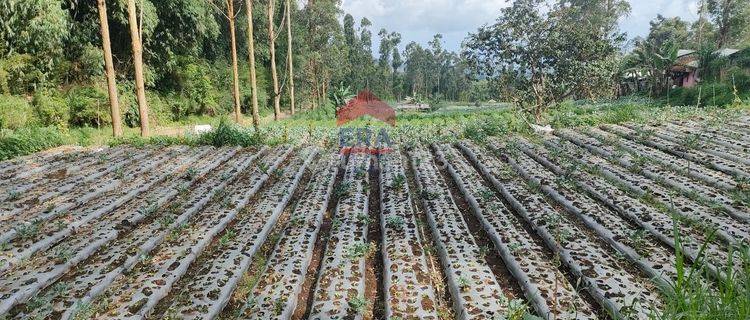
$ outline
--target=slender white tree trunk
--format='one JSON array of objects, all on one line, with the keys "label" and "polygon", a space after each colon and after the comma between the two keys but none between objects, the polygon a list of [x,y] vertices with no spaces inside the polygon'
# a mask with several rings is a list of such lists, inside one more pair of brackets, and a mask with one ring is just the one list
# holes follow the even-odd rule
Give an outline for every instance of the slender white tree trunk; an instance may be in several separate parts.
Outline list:
[{"label": "slender white tree trunk", "polygon": [[279,120],[281,111],[280,110],[280,98],[278,77],[277,72],[276,65],[275,42],[274,19],[274,6],[275,0],[269,0],[268,8],[269,36],[269,45],[271,65],[271,71],[273,84],[274,94],[274,120]]},{"label": "slender white tree trunk", "polygon": [[136,9],[135,0],[128,0],[128,11],[129,25],[131,37],[131,42],[133,54],[133,60],[135,72],[136,90],[137,98],[139,107],[139,111],[141,130],[141,135],[147,138],[150,134],[149,130],[148,107],[145,91],[145,84],[143,74],[142,44],[139,29],[136,13]]},{"label": "slender white tree trunk", "polygon": [[287,52],[288,62],[288,68],[289,76],[288,74],[290,89],[289,87],[290,93],[291,115],[295,115],[295,93],[294,80],[293,57],[292,42],[291,19],[291,1],[287,0],[286,3],[287,8],[286,13],[286,20],[287,34],[288,48]]},{"label": "slender white tree trunk", "polygon": [[233,79],[233,95],[235,119],[236,124],[241,122],[241,110],[239,88],[239,82],[238,61],[236,44],[235,21],[234,0],[226,0],[227,11],[227,15],[229,22],[230,36]]},{"label": "slender white tree trunk", "polygon": [[256,68],[255,63],[255,55],[253,29],[253,11],[252,6],[253,0],[246,0],[247,19],[248,27],[248,40],[249,62],[249,69],[252,94],[252,111],[253,125],[257,132],[259,128],[259,116],[257,90]]},{"label": "slender white tree trunk", "polygon": [[98,0],[98,10],[100,21],[100,27],[105,64],[105,71],[107,79],[108,93],[110,105],[110,110],[113,132],[113,137],[120,137],[123,133],[121,121],[118,97],[111,47],[108,22],[107,12],[105,0]]}]

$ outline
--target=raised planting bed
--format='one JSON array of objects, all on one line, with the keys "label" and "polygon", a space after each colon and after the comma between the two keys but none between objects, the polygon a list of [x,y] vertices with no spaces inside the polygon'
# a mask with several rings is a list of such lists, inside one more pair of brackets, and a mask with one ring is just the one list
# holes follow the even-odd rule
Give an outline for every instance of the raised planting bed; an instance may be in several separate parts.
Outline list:
[{"label": "raised planting bed", "polygon": [[737,180],[732,176],[701,164],[694,163],[688,160],[669,154],[657,149],[644,145],[605,131],[598,128],[591,128],[583,131],[584,133],[599,140],[603,143],[613,146],[622,151],[617,154],[630,153],[634,158],[638,164],[650,163],[655,164],[679,174],[685,175],[704,183],[726,191],[735,190],[738,186]]},{"label": "raised planting bed", "polygon": [[[96,223],[94,229],[101,227],[112,228],[125,223],[135,225],[146,216],[146,212],[160,207],[171,199],[178,195],[179,191],[191,187],[193,181],[204,176],[207,172],[218,166],[236,153],[237,149],[225,149],[210,153],[205,157],[194,162],[190,161],[183,162],[176,168],[165,168],[172,171],[163,180],[160,175],[151,176],[152,179],[140,180],[141,185],[132,184],[132,190],[125,190],[120,195],[112,193],[110,197],[100,197],[76,209],[67,215],[57,217],[43,223],[39,223],[33,233],[29,232],[22,237],[17,237],[6,243],[5,248],[0,254],[0,272],[6,270],[19,262],[29,258],[38,251],[46,249],[56,244],[72,234],[90,231],[90,223]],[[133,210],[134,207],[144,207],[139,210]]]},{"label": "raised planting bed", "polygon": [[415,172],[418,189],[427,217],[440,260],[447,278],[448,287],[453,301],[455,314],[460,319],[489,319],[507,316],[513,308],[524,303],[512,303],[508,291],[511,289],[502,287],[487,264],[459,209],[450,194],[447,183],[441,174],[430,152],[425,147],[415,147],[409,154]]},{"label": "raised planting bed", "polygon": [[649,126],[636,126],[630,125],[629,128],[636,130],[648,130],[654,132],[654,135],[666,141],[679,144],[686,148],[697,150],[709,154],[746,166],[750,166],[750,159],[746,153],[731,147],[727,147],[720,144],[713,143],[713,140],[707,140],[696,134],[690,134],[686,135],[672,132],[661,127]]},{"label": "raised planting bed", "polygon": [[225,229],[245,208],[263,184],[275,171],[292,151],[292,149],[278,148],[267,161],[253,169],[261,172],[261,175],[253,175],[254,180],[239,179],[240,184],[235,184],[200,213],[195,224],[182,230],[180,234],[165,242],[150,255],[148,259],[144,259],[129,273],[128,277],[120,279],[112,284],[105,295],[99,298],[100,303],[106,305],[103,312],[112,318],[144,317],[150,313],[159,301],[167,295],[176,281],[186,274],[190,266],[211,243],[215,237]]},{"label": "raised planting bed", "polygon": [[[276,169],[273,173],[276,182],[258,195],[258,201],[241,213],[236,222],[224,230],[218,241],[214,243],[207,258],[210,262],[193,266],[194,271],[177,292],[172,293],[174,300],[164,316],[185,319],[194,319],[215,318],[227,304],[260,247],[267,239],[269,234],[276,224],[280,216],[290,201],[305,171],[318,152],[315,147],[301,149],[290,162],[282,168]],[[176,270],[183,269],[182,260]],[[164,295],[157,292],[153,296]],[[163,294],[169,293],[167,288]],[[165,277],[168,283],[170,277]]]},{"label": "raised planting bed", "polygon": [[274,318],[289,319],[297,307],[306,277],[314,277],[316,274],[307,274],[308,268],[311,262],[316,241],[319,235],[324,216],[332,197],[334,185],[342,158],[339,154],[335,154],[323,155],[321,160],[315,166],[315,171],[302,196],[292,212],[288,223],[268,260],[266,269],[260,274],[258,282],[246,299],[247,303],[240,312],[241,318],[258,319],[269,319]]},{"label": "raised planting bed", "polygon": [[726,148],[730,148],[745,154],[745,156],[750,156],[750,134],[747,134],[726,128],[719,127],[715,128],[707,125],[699,125],[696,123],[664,123],[662,128],[673,135],[678,135],[690,139],[699,139],[700,142],[712,145],[718,145]]},{"label": "raised planting bed", "polygon": [[[81,156],[71,162],[65,162],[54,165],[42,166],[32,169],[27,169],[21,168],[17,169],[18,174],[0,179],[0,201],[6,201],[10,198],[26,194],[42,188],[49,188],[54,185],[63,184],[67,181],[78,179],[82,177],[86,180],[92,181],[110,172],[124,163],[135,155],[132,148],[121,147],[113,149],[106,149],[96,152],[91,152],[85,156]],[[12,189],[7,188],[12,185]],[[147,152],[142,154],[146,156]]]},{"label": "raised planting bed", "polygon": [[94,157],[104,150],[105,154],[109,152],[107,148],[83,149],[76,147],[71,148],[59,148],[21,157],[0,163],[0,178],[12,181],[15,179],[26,179],[46,172],[58,170],[74,165],[78,159],[83,160],[88,157]]},{"label": "raised planting bed", "polygon": [[438,319],[436,291],[432,283],[427,259],[417,225],[416,211],[413,207],[403,158],[398,150],[382,154],[379,158],[381,207],[380,221],[382,232],[384,283],[386,316],[390,318],[413,319]]},{"label": "raised planting bed", "polygon": [[613,125],[604,125],[600,128],[629,139],[658,149],[663,151],[688,160],[706,165],[735,177],[746,178],[750,178],[750,167],[698,150],[692,149],[687,146],[667,140],[665,140],[655,135],[654,131],[643,129],[636,130],[628,127]]},{"label": "raised planting bed", "polygon": [[475,214],[513,275],[523,289],[526,297],[534,309],[535,313],[546,319],[597,319],[593,307],[582,297],[581,293],[559,268],[561,267],[560,257],[550,253],[536,237],[528,232],[524,225],[500,199],[494,191],[464,157],[460,151],[448,145],[439,145],[435,148],[439,158],[448,165],[448,170]]},{"label": "raised planting bed", "polygon": [[[708,267],[715,275],[726,270],[725,265],[728,261],[728,245],[715,237],[711,237],[695,224],[675,218],[671,213],[663,211],[622,190],[603,177],[587,172],[574,161],[575,154],[567,155],[555,149],[524,142],[519,142],[518,146],[526,154],[560,177],[559,180],[572,184],[617,212],[623,217],[633,222],[670,247],[677,249],[677,241],[674,237],[675,227],[679,233],[680,247],[693,262],[707,261]],[[631,241],[640,242],[645,239],[643,232],[637,232],[629,235]]]},{"label": "raised planting bed", "polygon": [[615,318],[625,318],[648,319],[662,307],[663,303],[657,288],[648,280],[619,259],[608,245],[598,240],[598,236],[566,217],[546,201],[541,193],[531,190],[521,178],[515,174],[511,165],[489,155],[485,149],[467,142],[462,142],[461,147],[471,161],[512,206],[544,241],[548,248],[558,255],[561,261],[580,281],[602,308]]},{"label": "raised planting bed", "polygon": [[57,186],[44,194],[38,193],[27,195],[11,203],[0,209],[12,216],[15,221],[20,221],[13,224],[6,224],[0,227],[0,242],[7,242],[19,235],[23,236],[29,229],[33,230],[43,223],[58,217],[67,215],[74,216],[80,215],[79,209],[86,206],[99,197],[103,197],[110,201],[116,199],[111,193],[120,193],[127,192],[126,196],[134,197],[137,193],[145,190],[152,185],[164,180],[185,162],[195,161],[209,152],[210,148],[192,148],[176,147],[162,152],[158,152],[143,163],[134,162],[127,165],[108,179],[100,179],[79,185],[75,182],[70,182],[70,185]]},{"label": "raised planting bed", "polygon": [[705,184],[701,181],[690,178],[673,171],[653,164],[646,158],[637,157],[625,152],[617,152],[615,147],[601,142],[595,138],[586,136],[570,131],[559,131],[557,134],[592,153],[626,169],[677,191],[686,196],[701,202],[710,203],[712,207],[720,208],[729,215],[741,221],[750,221],[750,214],[747,213],[748,209],[744,204],[733,199],[723,190]]},{"label": "raised planting bed", "polygon": [[335,192],[339,193],[339,201],[332,218],[332,226],[321,265],[313,297],[312,309],[309,318],[314,319],[350,318],[359,319],[364,318],[364,312],[369,302],[365,298],[365,260],[367,256],[373,253],[374,247],[367,241],[368,225],[371,221],[368,213],[369,193],[372,187],[369,182],[369,175],[372,158],[369,153],[361,152],[350,153],[343,180],[336,187]]},{"label": "raised planting bed", "polygon": [[505,158],[508,164],[531,185],[540,189],[553,203],[561,206],[570,213],[571,220],[579,219],[589,229],[636,266],[663,290],[670,291],[677,278],[677,271],[673,263],[677,259],[671,250],[635,223],[624,218],[611,209],[576,189],[576,187],[547,169],[520,150],[517,143],[507,147],[494,143],[490,143],[492,149],[498,152],[504,153],[509,156]]},{"label": "raised planting bed", "polygon": [[663,187],[654,181],[611,164],[606,160],[586,152],[578,152],[584,150],[573,144],[554,138],[549,138],[544,144],[568,154],[576,155],[574,159],[581,167],[604,177],[611,181],[613,185],[646,200],[656,206],[689,220],[705,225],[707,233],[715,232],[718,237],[731,244],[750,241],[750,233],[744,223],[722,213],[721,209],[711,207],[707,204],[700,203],[678,193]]},{"label": "raised planting bed", "polygon": [[[186,192],[187,188],[179,188],[179,198],[174,202],[160,207],[155,204],[135,203],[130,207],[113,212],[112,216],[129,216],[123,220],[103,220],[91,228],[81,232],[19,266],[17,279],[13,278],[16,288],[21,289],[15,295],[25,292],[34,291],[47,287],[66,272],[73,271],[69,276],[70,281],[64,281],[57,284],[67,288],[63,293],[49,297],[45,294],[39,295],[37,300],[59,301],[68,312],[76,310],[79,305],[87,304],[91,298],[97,296],[125,271],[129,270],[168,236],[173,236],[186,227],[189,220],[195,213],[202,209],[209,200],[237,178],[258,155],[251,153],[242,153],[235,159],[230,160],[211,178],[200,181],[191,187],[191,192]],[[253,179],[260,184],[262,179]],[[252,175],[243,176],[252,179]],[[137,223],[144,220],[149,223]],[[183,180],[187,185],[190,181]],[[174,187],[169,185],[168,190]]]}]

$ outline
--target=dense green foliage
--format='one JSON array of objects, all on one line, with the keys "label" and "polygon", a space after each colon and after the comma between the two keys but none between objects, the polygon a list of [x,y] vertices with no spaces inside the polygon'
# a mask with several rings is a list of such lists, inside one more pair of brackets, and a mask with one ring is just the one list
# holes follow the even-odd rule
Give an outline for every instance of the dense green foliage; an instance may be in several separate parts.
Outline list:
[{"label": "dense green foliage", "polygon": [[[749,33],[747,19],[750,12],[750,0],[708,0],[699,2],[699,19],[691,24],[677,17],[670,18],[659,15],[650,24],[650,32],[645,39],[635,39],[633,51],[623,57],[621,65],[621,76],[631,83],[640,78],[645,78],[648,86],[643,90],[652,96],[669,96],[671,87],[675,84],[673,79],[682,70],[673,70],[674,66],[689,63],[693,56],[697,58],[691,69],[695,67],[702,88],[678,90],[678,96],[688,95],[673,101],[680,103],[700,105],[712,103],[723,105],[736,102],[736,94],[730,99],[726,92],[734,91],[733,77],[747,77],[750,73],[750,66],[747,62]],[[712,96],[718,87],[717,99],[698,101],[698,96],[710,87]],[[716,49],[737,48],[744,50],[731,56],[719,56]],[[696,51],[691,55],[678,56],[679,49]],[[747,89],[740,84],[737,88],[742,96]]]},{"label": "dense green foliage", "polygon": [[20,155],[24,155],[62,145],[66,142],[62,137],[59,131],[52,128],[23,128],[7,136],[0,135],[0,160],[6,160]]},{"label": "dense green foliage", "polygon": [[[729,260],[725,270],[721,270],[719,277],[712,276],[701,262],[687,266],[684,252],[677,250],[676,259],[677,280],[668,296],[664,310],[653,319],[669,319],[716,320],[747,319],[750,315],[750,248],[742,243],[738,248],[730,248]],[[679,232],[675,229],[674,233],[678,249],[681,239]]]},{"label": "dense green foliage", "polygon": [[[614,95],[612,83],[617,69],[616,60],[617,50],[626,37],[617,30],[617,20],[629,12],[630,8],[626,0],[613,3],[609,1],[562,1],[552,4],[539,0],[517,0],[511,6],[502,10],[501,15],[495,24],[481,28],[466,41],[464,53],[475,72],[494,81],[501,87],[505,97],[534,115],[539,120],[543,112],[552,105],[570,98],[589,98],[610,97]],[[580,21],[588,21],[585,27],[580,26]]]}]

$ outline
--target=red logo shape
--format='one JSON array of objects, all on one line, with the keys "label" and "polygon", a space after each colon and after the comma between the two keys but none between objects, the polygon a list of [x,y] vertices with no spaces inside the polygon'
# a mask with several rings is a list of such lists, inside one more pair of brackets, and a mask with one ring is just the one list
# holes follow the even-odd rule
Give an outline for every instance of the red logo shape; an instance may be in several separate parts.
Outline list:
[{"label": "red logo shape", "polygon": [[350,100],[347,105],[341,108],[336,112],[337,118],[337,126],[341,126],[349,122],[357,119],[363,116],[368,115],[387,123],[392,126],[396,125],[396,111],[386,103],[382,101],[369,91],[364,90],[358,93],[356,97]]}]

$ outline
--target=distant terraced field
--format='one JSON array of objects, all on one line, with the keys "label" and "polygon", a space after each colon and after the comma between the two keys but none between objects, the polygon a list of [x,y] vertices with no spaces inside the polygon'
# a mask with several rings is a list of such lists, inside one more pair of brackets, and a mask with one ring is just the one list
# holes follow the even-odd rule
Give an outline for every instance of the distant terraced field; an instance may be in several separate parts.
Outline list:
[{"label": "distant terraced field", "polygon": [[707,269],[706,283],[727,270],[732,247],[750,244],[750,118],[738,118],[713,128],[709,122],[669,122],[655,127],[632,124],[556,131],[547,137],[495,139],[396,148],[390,152],[343,153],[307,146],[252,149],[174,146],[166,148],[115,147],[96,150],[52,151],[0,163],[0,312],[6,319],[47,318],[346,319],[520,319],[527,314],[546,319],[645,319],[661,311],[677,277],[677,246],[689,265],[701,261]]}]

